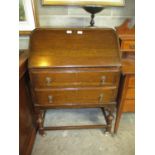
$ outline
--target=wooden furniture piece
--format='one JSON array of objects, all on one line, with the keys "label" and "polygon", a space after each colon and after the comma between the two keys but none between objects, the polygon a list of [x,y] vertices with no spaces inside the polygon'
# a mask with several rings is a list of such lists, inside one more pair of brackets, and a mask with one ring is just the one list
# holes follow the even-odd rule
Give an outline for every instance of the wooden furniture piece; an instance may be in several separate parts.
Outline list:
[{"label": "wooden furniture piece", "polygon": [[135,110],[135,30],[133,25],[130,29],[128,26],[131,21],[131,20],[127,19],[120,27],[116,28],[116,30],[119,36],[120,40],[120,44],[122,55],[122,72],[120,86],[119,96],[118,101],[118,105],[116,119],[115,127],[114,132],[116,133],[118,129],[119,124],[122,113],[123,112],[134,112]]},{"label": "wooden furniture piece", "polygon": [[32,150],[33,145],[35,138],[36,133],[36,129],[33,118],[34,118],[32,105],[32,101],[30,96],[30,92],[28,86],[28,75],[27,68],[28,52],[24,51],[22,51],[21,53],[20,51],[19,64],[19,154],[22,155],[30,155]]},{"label": "wooden furniture piece", "polygon": [[[30,40],[30,54],[28,66],[31,83],[32,93],[36,116],[36,122],[38,123],[40,135],[44,135],[44,130],[71,129],[94,128],[105,128],[107,133],[111,131],[113,116],[113,112],[116,105],[116,100],[118,87],[120,76],[120,68],[121,64],[119,52],[119,44],[116,32],[112,29],[97,29],[93,28],[81,29],[51,29],[41,28],[33,31]],[[57,108],[94,108],[94,107],[102,109],[106,120],[106,124],[100,125],[67,126],[60,126],[54,127],[44,126],[43,122],[44,122],[45,111],[48,109]]]}]

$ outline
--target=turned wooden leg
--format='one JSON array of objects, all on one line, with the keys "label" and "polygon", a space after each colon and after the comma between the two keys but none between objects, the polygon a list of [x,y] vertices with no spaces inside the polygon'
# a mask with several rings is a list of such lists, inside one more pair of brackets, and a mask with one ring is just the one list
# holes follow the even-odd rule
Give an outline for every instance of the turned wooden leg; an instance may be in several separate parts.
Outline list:
[{"label": "turned wooden leg", "polygon": [[114,118],[113,114],[111,113],[113,112],[109,112],[108,116],[107,117],[107,124],[108,126],[106,130],[110,133],[111,133],[112,123],[112,122]]},{"label": "turned wooden leg", "polygon": [[39,134],[43,136],[44,135],[45,135],[43,124],[44,120],[44,111],[37,111],[37,121],[39,132]]},{"label": "turned wooden leg", "polygon": [[108,134],[106,133],[111,133],[112,123],[112,122],[114,118],[113,114],[114,108],[114,107],[109,108],[111,107],[102,107],[101,109],[105,118],[107,126],[106,129],[105,133]]},{"label": "turned wooden leg", "polygon": [[106,109],[106,110],[108,113],[108,115],[106,117],[107,125],[106,132],[107,132],[111,133],[112,123],[112,122],[114,118],[114,117],[111,110],[110,109]]}]

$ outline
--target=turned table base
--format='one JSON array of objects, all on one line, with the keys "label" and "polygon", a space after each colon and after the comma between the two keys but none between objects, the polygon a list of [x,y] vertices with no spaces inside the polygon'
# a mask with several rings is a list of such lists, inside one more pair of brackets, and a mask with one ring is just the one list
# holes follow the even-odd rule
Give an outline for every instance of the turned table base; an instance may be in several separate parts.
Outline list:
[{"label": "turned table base", "polygon": [[36,120],[38,125],[39,133],[39,134],[43,136],[44,134],[45,136],[45,130],[64,130],[81,129],[94,129],[101,128],[105,129],[105,133],[112,133],[111,129],[112,127],[112,122],[114,118],[113,113],[113,108],[102,107],[101,109],[103,113],[103,115],[105,118],[106,124],[102,124],[90,125],[84,125],[62,126],[44,126],[44,123],[46,110],[42,109],[40,110],[36,110]]}]

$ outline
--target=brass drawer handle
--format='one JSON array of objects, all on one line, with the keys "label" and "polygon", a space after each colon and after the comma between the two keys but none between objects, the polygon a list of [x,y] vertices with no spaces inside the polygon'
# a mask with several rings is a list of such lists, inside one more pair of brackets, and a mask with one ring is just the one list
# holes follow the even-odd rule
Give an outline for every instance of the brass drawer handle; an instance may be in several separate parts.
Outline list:
[{"label": "brass drawer handle", "polygon": [[101,79],[101,85],[104,85],[105,84],[106,76],[102,76]]},{"label": "brass drawer handle", "polygon": [[53,102],[53,97],[54,96],[50,95],[48,97],[48,102],[51,103]]},{"label": "brass drawer handle", "polygon": [[50,77],[46,77],[46,84],[49,85],[51,84],[52,80],[52,78]]},{"label": "brass drawer handle", "polygon": [[100,94],[99,98],[99,102],[100,104],[103,103],[104,96],[103,92],[102,94]]}]

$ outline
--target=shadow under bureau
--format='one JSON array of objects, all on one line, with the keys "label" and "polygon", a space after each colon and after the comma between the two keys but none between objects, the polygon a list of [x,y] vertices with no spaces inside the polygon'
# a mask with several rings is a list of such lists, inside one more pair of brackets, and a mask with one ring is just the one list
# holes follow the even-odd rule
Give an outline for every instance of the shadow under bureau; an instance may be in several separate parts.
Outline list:
[{"label": "shadow under bureau", "polygon": [[[40,28],[33,31],[30,38],[29,57],[28,65],[30,78],[31,91],[33,98],[34,107],[35,109],[36,121],[39,127],[39,133],[43,135],[45,130],[68,129],[97,128],[105,128],[105,131],[111,132],[113,116],[113,112],[116,106],[118,86],[120,77],[120,70],[121,64],[119,52],[119,47],[117,35],[113,29],[99,29],[93,28],[77,29],[73,28],[69,29],[54,29]],[[106,123],[107,124],[74,126],[44,126],[44,118],[46,110],[54,108],[101,108],[105,117]]]}]

